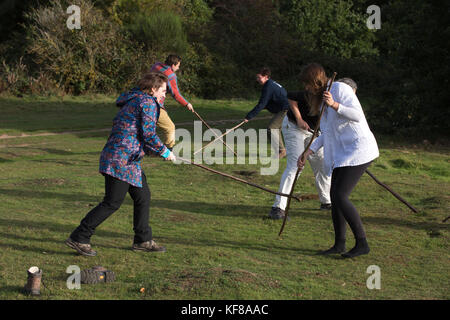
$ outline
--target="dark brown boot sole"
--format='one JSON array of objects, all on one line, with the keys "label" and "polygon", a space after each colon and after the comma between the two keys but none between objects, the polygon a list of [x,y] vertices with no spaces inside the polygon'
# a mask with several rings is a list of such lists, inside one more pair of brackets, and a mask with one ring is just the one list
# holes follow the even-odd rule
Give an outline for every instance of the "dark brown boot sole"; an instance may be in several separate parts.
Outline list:
[{"label": "dark brown boot sole", "polygon": [[80,275],[81,277],[81,283],[86,284],[95,284],[103,282],[107,283],[114,282],[115,280],[115,275],[113,271],[98,271],[90,269],[89,270],[85,270],[81,271]]},{"label": "dark brown boot sole", "polygon": [[65,243],[67,246],[75,250],[82,255],[87,256],[96,256],[97,254],[96,252],[92,253],[91,254],[84,251],[79,247],[78,247],[76,243],[74,242],[73,242],[70,238],[66,240]]},{"label": "dark brown boot sole", "polygon": [[166,252],[166,249],[164,248],[160,250],[149,250],[144,248],[140,248],[132,247],[132,250],[136,252],[138,251],[151,252]]}]

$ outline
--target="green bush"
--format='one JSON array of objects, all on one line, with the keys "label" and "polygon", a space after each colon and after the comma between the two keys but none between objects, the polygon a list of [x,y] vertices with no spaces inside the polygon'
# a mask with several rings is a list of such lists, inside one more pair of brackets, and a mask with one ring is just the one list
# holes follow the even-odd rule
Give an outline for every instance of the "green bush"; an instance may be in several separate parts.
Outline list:
[{"label": "green bush", "polygon": [[284,1],[284,6],[280,9],[285,19],[286,29],[290,31],[301,42],[303,49],[314,52],[319,51],[333,57],[349,59],[352,58],[367,58],[378,55],[378,51],[374,46],[375,38],[375,34],[367,28],[365,11],[356,10],[353,6],[352,1],[307,0],[292,0],[288,1]]},{"label": "green bush", "polygon": [[144,13],[137,14],[132,21],[126,28],[132,35],[134,40],[144,44],[146,49],[155,52],[176,52],[181,55],[186,51],[187,45],[187,38],[182,26],[181,18],[177,15],[168,11],[162,10],[158,10],[148,15]]},{"label": "green bush", "polygon": [[[100,10],[95,8],[89,0],[76,0],[72,1],[55,1],[48,7],[39,7],[27,15],[30,21],[27,52],[32,56],[35,63],[44,72],[52,77],[60,87],[69,92],[76,94],[87,92],[109,92],[123,88],[132,75],[138,72],[139,66],[136,60],[136,52],[140,48],[133,45],[121,31],[119,26],[113,23],[104,16]],[[65,24],[68,16],[65,10],[70,4],[77,4],[81,9],[81,29],[70,30]]]}]

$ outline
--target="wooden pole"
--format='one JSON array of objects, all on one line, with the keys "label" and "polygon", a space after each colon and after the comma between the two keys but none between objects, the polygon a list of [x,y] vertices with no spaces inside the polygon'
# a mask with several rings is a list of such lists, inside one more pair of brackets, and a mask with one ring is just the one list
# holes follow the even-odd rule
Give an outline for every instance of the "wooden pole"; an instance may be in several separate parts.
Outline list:
[{"label": "wooden pole", "polygon": [[[381,182],[368,170],[364,171],[378,184],[384,188],[388,191],[395,197],[403,203],[414,212],[416,213],[419,211],[415,208],[405,200],[397,193],[390,188],[390,187],[385,184]],[[314,131],[310,129],[308,131],[312,133],[314,133]]]},{"label": "wooden pole", "polygon": [[[211,130],[216,137],[218,137],[218,135],[208,124],[205,120],[203,120],[201,116],[194,110],[195,115],[202,121],[207,128]],[[237,156],[236,152],[223,141],[224,140],[220,138],[220,139],[225,147],[226,147],[232,152],[233,152],[236,157],[238,157]]]},{"label": "wooden pole", "polygon": [[[289,211],[291,199],[295,186],[296,182],[301,171],[302,170],[298,167],[296,173],[290,192],[285,211],[285,214],[282,225],[279,232],[278,236],[282,236],[281,235],[284,229],[287,219]],[[307,146],[303,152],[301,156],[303,159],[303,157],[306,152],[310,147],[313,141],[317,135],[320,127],[320,122],[323,114],[326,107],[323,101],[322,100],[321,107],[321,112],[312,137]],[[328,87],[326,91],[330,91],[335,78],[337,73],[335,72],[334,72]]]},{"label": "wooden pole", "polygon": [[389,187],[385,184],[379,181],[370,171],[366,170],[365,172],[377,183],[383,187],[387,190],[395,197],[407,206],[414,212],[416,213],[419,211],[416,209],[405,200],[399,195]]},{"label": "wooden pole", "polygon": [[245,123],[247,121],[243,121],[234,127],[226,131],[225,133],[218,137],[214,140],[210,142],[209,143],[193,153],[194,155],[201,151],[205,148],[218,140],[229,133],[230,132],[236,129]]},{"label": "wooden pole", "polygon": [[181,158],[182,157],[177,157],[177,159],[198,167],[211,172],[234,180],[260,189],[267,192],[278,195],[293,198],[297,200],[297,201],[301,201],[301,198],[297,196],[290,195],[278,192],[268,189],[259,185],[242,179],[210,168],[200,164],[197,164],[187,159]]}]

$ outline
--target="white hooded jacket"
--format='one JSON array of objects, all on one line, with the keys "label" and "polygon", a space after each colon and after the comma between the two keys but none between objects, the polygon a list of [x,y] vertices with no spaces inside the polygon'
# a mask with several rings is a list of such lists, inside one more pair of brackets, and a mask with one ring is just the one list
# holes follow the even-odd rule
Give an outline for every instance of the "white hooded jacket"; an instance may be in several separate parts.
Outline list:
[{"label": "white hooded jacket", "polygon": [[379,156],[379,152],[376,140],[368,125],[360,103],[352,88],[346,84],[338,82],[334,82],[330,91],[334,100],[340,104],[337,113],[333,108],[325,106],[325,110],[320,123],[321,135],[313,141],[310,148],[314,153],[322,147],[324,148],[324,171],[330,176],[334,168],[348,166],[355,166],[363,164],[373,160]]}]

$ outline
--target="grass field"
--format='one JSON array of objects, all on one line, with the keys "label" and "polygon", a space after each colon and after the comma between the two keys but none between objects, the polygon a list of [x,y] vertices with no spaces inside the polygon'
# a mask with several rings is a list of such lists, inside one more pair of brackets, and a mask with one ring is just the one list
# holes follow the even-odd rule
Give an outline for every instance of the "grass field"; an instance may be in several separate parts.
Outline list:
[{"label": "grass field", "polygon": [[[132,223],[132,202],[128,195],[121,208],[98,228],[91,242],[99,256],[91,258],[80,256],[64,245],[64,241],[88,211],[103,199],[104,179],[98,172],[98,159],[117,109],[113,97],[92,96],[87,97],[43,98],[32,97],[16,98],[0,97],[0,299],[30,299],[20,291],[26,281],[26,270],[35,264],[42,269],[45,286],[37,299],[346,299],[450,299],[449,222],[442,222],[450,213],[450,153],[448,147],[377,135],[381,155],[370,168],[373,173],[409,201],[420,213],[415,214],[367,176],[362,178],[351,197],[362,217],[371,249],[370,254],[353,259],[343,259],[339,256],[317,256],[315,252],[328,248],[334,240],[330,212],[318,210],[318,200],[312,199],[292,203],[289,221],[281,238],[277,237],[281,222],[264,220],[274,199],[271,194],[188,165],[175,165],[156,158],[146,158],[143,163],[152,193],[150,224],[157,242],[168,247],[164,254],[136,253],[130,250],[133,238]],[[208,121],[224,119],[241,119],[256,101],[218,101],[194,100],[194,107]],[[68,290],[66,267],[76,265],[82,269],[101,264],[117,273],[117,281],[109,284],[85,285],[79,290]],[[211,167],[276,190],[286,162],[282,159],[278,175],[260,176],[258,165],[215,165]],[[307,166],[297,185],[296,194],[315,195],[314,182],[311,169]],[[378,265],[381,271],[381,289],[369,290],[366,285],[369,265]],[[197,118],[183,109],[171,106],[169,112],[176,123],[189,123]],[[264,128],[268,119],[255,119],[247,127]],[[214,125],[222,131],[235,125],[231,122]],[[347,248],[353,247],[353,239],[349,228]],[[179,126],[192,131],[193,125],[187,124]]]}]

